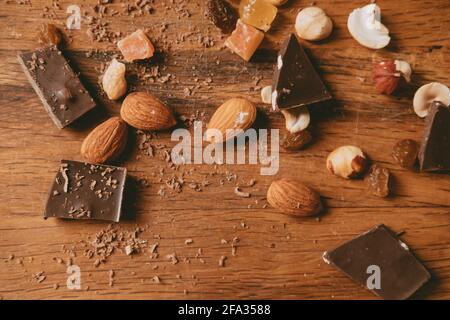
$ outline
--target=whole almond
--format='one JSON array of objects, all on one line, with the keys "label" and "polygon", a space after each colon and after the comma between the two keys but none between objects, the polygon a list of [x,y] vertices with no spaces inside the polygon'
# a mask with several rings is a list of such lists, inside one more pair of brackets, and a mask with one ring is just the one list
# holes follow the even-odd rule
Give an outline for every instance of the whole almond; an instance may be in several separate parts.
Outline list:
[{"label": "whole almond", "polygon": [[267,193],[267,199],[270,205],[284,213],[296,216],[309,216],[317,214],[323,209],[320,197],[317,193],[302,183],[292,179],[282,179],[272,182]]},{"label": "whole almond", "polygon": [[[240,130],[244,131],[251,127],[256,119],[257,111],[254,104],[246,99],[242,98],[234,98],[227,101],[216,110],[207,126],[206,137],[207,141],[217,143],[231,139],[238,135]],[[208,129],[213,129],[217,130],[221,133],[221,137],[214,135],[214,131]]]},{"label": "whole almond", "polygon": [[150,94],[143,92],[135,92],[128,95],[123,101],[121,109],[121,118],[130,125],[138,129],[155,131],[168,129],[176,125],[176,120],[171,110],[157,98]]},{"label": "whole almond", "polygon": [[126,123],[118,117],[112,117],[95,128],[92,131],[85,139],[81,147],[81,154],[88,162],[101,164],[100,163],[109,162],[117,158],[125,148],[128,137],[128,128]]}]

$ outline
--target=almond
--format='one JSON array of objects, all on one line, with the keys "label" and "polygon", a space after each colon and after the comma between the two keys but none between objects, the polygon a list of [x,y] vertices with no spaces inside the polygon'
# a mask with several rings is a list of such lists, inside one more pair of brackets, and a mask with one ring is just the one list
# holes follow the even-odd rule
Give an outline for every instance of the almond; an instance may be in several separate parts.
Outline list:
[{"label": "almond", "polygon": [[81,154],[89,163],[102,163],[109,162],[117,158],[125,148],[128,137],[128,128],[125,122],[118,117],[112,117],[95,128],[92,131],[85,139],[81,147]]},{"label": "almond", "polygon": [[[255,105],[246,99],[242,98],[234,98],[227,101],[219,107],[213,115],[207,127],[206,136],[207,141],[217,143],[226,141],[233,138],[241,133],[240,130],[244,131],[251,127],[256,119],[257,111]],[[223,137],[219,137],[210,129],[219,130]],[[227,133],[228,130],[232,130]]]},{"label": "almond", "polygon": [[282,179],[272,182],[267,193],[267,199],[270,205],[284,213],[296,216],[309,216],[317,214],[323,209],[320,197],[317,193],[302,183],[292,179]]},{"label": "almond", "polygon": [[138,129],[155,131],[168,129],[172,127],[176,124],[176,120],[172,112],[168,107],[155,97],[150,94],[143,92],[135,92],[130,94],[124,99],[121,110],[121,118],[130,125]]}]

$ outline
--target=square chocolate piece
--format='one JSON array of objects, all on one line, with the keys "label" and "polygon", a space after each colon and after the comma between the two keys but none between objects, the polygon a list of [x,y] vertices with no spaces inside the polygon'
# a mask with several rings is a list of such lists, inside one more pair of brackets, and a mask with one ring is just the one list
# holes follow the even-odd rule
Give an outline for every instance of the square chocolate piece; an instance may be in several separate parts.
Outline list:
[{"label": "square chocolate piece", "polygon": [[[385,299],[399,300],[408,298],[430,279],[430,274],[411,252],[407,245],[400,240],[385,225],[379,225],[365,233],[345,243],[333,250],[324,253],[323,260],[327,263],[332,265],[344,273],[358,283],[367,288],[377,295]],[[372,281],[378,277],[378,281]]]},{"label": "square chocolate piece", "polygon": [[125,168],[102,165],[91,164],[74,161],[62,160],[57,174],[49,194],[44,214],[45,218],[52,217],[72,219],[88,219],[105,220],[117,222],[120,220],[123,194],[126,181],[126,174],[127,170]]},{"label": "square chocolate piece", "polygon": [[61,53],[56,46],[50,46],[30,52],[19,54],[18,59],[29,81],[42,102],[46,110],[58,128],[64,128],[95,107],[95,102]]},{"label": "square chocolate piece", "polygon": [[433,171],[450,170],[450,108],[439,102],[434,102],[431,107],[428,115],[426,119],[426,127],[419,154],[420,169],[423,171]]},{"label": "square chocolate piece", "polygon": [[278,56],[274,76],[272,87],[272,110],[277,111],[280,109],[286,109],[310,105],[332,99],[332,97],[310,61],[306,53],[294,34],[291,34],[283,44]]}]

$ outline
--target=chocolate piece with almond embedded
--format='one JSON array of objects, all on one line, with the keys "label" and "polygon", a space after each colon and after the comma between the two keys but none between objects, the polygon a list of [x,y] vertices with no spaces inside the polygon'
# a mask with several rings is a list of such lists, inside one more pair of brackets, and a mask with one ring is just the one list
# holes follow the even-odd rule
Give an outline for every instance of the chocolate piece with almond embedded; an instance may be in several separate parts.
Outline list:
[{"label": "chocolate piece with almond embedded", "polygon": [[58,128],[63,128],[67,126],[95,107],[95,103],[93,99],[80,81],[78,77],[56,46],[50,46],[30,52],[19,54],[18,59],[29,81],[42,102],[46,110]]},{"label": "chocolate piece with almond embedded", "polygon": [[126,180],[126,168],[103,165],[97,165],[74,161],[62,160],[60,166],[49,194],[44,214],[44,218],[53,217],[71,219],[91,219],[112,221],[116,222],[120,221],[123,194]]}]

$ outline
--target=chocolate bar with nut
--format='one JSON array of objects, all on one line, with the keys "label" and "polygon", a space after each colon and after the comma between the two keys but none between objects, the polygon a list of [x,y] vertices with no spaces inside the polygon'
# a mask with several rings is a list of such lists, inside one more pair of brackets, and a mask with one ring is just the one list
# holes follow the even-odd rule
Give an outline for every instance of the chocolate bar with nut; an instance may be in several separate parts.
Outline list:
[{"label": "chocolate bar with nut", "polygon": [[127,168],[92,164],[74,161],[62,160],[49,194],[44,214],[44,218],[53,217],[71,219],[89,219],[104,220],[118,222],[121,216],[122,202],[126,179]]},{"label": "chocolate bar with nut", "polygon": [[95,107],[95,102],[91,96],[80,81],[79,77],[72,69],[60,50],[55,46],[50,46],[33,51],[19,54],[18,59],[29,81],[42,102],[46,110],[58,128],[63,128],[67,126]]}]

